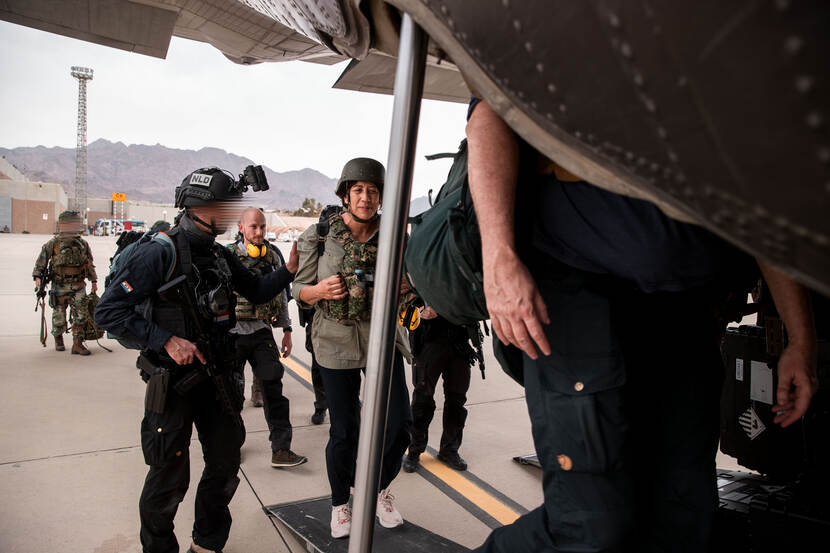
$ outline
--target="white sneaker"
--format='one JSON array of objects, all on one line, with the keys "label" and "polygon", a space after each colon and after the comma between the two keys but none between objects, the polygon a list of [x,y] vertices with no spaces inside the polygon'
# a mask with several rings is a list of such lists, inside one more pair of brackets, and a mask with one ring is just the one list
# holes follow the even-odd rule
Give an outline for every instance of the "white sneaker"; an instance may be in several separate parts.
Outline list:
[{"label": "white sneaker", "polygon": [[381,525],[386,528],[394,528],[403,524],[403,518],[393,504],[394,497],[387,488],[381,491],[378,496],[376,511],[376,515]]},{"label": "white sneaker", "polygon": [[332,508],[331,522],[330,525],[332,538],[340,538],[349,536],[351,524],[351,510],[348,504],[344,504]]}]

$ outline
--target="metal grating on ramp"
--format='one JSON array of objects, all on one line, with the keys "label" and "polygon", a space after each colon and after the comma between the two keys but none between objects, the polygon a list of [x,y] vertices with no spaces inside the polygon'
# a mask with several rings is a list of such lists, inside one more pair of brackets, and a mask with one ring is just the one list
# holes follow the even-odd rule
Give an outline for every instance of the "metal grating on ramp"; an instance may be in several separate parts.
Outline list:
[{"label": "metal grating on ramp", "polygon": [[[333,539],[330,534],[331,500],[327,497],[263,507],[267,514],[276,518],[294,533],[300,540],[306,542],[309,552],[330,553],[348,553],[348,539]],[[372,550],[383,553],[468,553],[469,549],[405,520],[404,526],[393,529],[386,529],[376,523]]]}]

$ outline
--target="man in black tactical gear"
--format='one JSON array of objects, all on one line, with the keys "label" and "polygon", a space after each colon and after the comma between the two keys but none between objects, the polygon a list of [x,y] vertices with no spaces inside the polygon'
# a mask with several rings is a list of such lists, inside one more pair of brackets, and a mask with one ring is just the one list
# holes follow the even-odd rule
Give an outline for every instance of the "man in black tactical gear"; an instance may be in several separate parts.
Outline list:
[{"label": "man in black tactical gear", "polygon": [[174,229],[140,244],[112,276],[95,312],[95,322],[115,335],[128,338],[143,346],[137,364],[148,384],[141,434],[145,462],[150,466],[139,503],[142,550],[147,553],[171,553],[180,551],[173,530],[174,515],[189,486],[189,445],[194,423],[202,446],[205,466],[196,494],[192,552],[221,551],[227,540],[232,522],[228,505],[239,482],[240,448],[246,436],[241,417],[242,390],[233,367],[234,345],[230,330],[235,324],[234,291],[256,304],[265,303],[287,288],[299,264],[295,247],[284,267],[259,278],[243,266],[235,254],[216,243],[214,238],[239,218],[239,203],[246,186],[218,168],[194,170],[176,189],[175,206],[185,210]]},{"label": "man in black tactical gear", "polygon": [[444,405],[440,446],[437,458],[455,470],[462,471],[467,470],[467,463],[458,453],[461,444],[467,413],[465,405],[471,377],[471,367],[475,359],[475,352],[468,343],[469,337],[466,327],[454,325],[427,306],[423,309],[419,326],[409,334],[413,357],[413,385],[412,404],[413,424],[412,439],[402,467],[405,472],[413,472],[417,469],[420,455],[426,450],[429,429],[436,407],[434,395],[439,377],[443,377]]},{"label": "man in black tactical gear", "polygon": [[311,339],[312,331],[312,323],[314,315],[314,309],[304,309],[298,306],[299,322],[301,326],[305,327],[305,348],[311,355],[312,360],[311,365],[311,373],[313,389],[315,398],[314,403],[314,412],[311,418],[311,423],[315,425],[319,425],[325,422],[326,413],[328,409],[328,404],[324,387],[320,373],[320,367],[316,360]]}]

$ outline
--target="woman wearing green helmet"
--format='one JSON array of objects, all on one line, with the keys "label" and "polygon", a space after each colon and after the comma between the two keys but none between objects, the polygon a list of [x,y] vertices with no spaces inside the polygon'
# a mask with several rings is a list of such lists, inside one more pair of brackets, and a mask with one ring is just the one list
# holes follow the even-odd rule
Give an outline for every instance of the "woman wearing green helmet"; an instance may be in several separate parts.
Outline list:
[{"label": "woman wearing green helmet", "polygon": [[[327,470],[332,492],[331,535],[336,538],[349,536],[351,517],[349,504],[350,488],[354,482],[360,415],[359,396],[362,372],[366,367],[371,310],[372,289],[377,252],[377,236],[384,175],[383,165],[370,158],[356,158],[345,164],[336,191],[344,207],[307,229],[297,242],[301,263],[292,288],[301,308],[315,308],[312,330],[312,342],[328,401],[331,424],[330,437],[326,449]],[[381,525],[390,529],[404,523],[394,504],[388,487],[401,468],[402,457],[410,440],[411,415],[403,365],[403,355],[409,356],[406,339],[399,331],[394,359],[377,513]]]}]

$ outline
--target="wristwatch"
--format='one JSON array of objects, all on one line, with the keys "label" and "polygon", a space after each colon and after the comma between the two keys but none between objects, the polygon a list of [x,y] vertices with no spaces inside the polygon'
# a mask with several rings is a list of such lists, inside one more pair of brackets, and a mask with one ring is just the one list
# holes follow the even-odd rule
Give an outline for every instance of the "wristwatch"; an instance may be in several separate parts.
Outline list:
[{"label": "wristwatch", "polygon": [[291,332],[293,331],[292,327],[286,327],[282,329],[284,330],[282,331],[287,332]]}]

